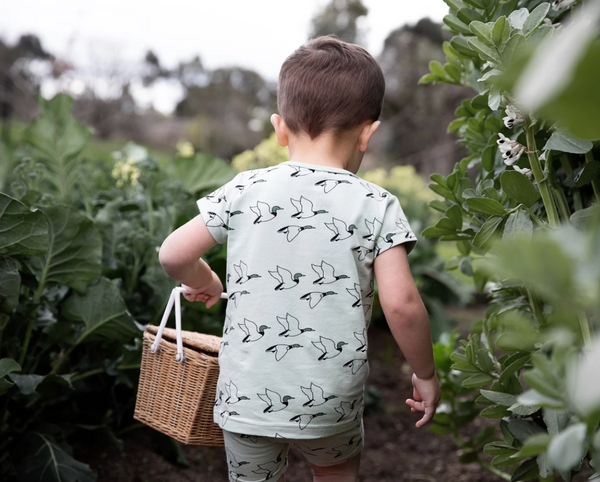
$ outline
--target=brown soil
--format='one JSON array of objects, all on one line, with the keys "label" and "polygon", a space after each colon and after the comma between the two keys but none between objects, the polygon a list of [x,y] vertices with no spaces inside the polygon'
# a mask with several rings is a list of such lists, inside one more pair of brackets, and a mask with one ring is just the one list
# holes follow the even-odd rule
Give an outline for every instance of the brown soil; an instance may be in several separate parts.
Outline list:
[{"label": "brown soil", "polygon": [[[450,438],[436,436],[425,428],[416,429],[414,424],[420,417],[410,411],[403,401],[412,395],[411,372],[390,333],[386,330],[372,326],[369,330],[370,375],[367,385],[377,389],[382,394],[379,409],[365,414],[365,449],[362,456],[359,480],[363,482],[401,482],[450,480],[454,482],[490,482],[500,480],[476,464],[460,464],[455,446]],[[98,471],[98,482],[210,482],[228,480],[224,448],[183,446],[183,451],[189,463],[188,467],[172,464],[156,453],[153,448],[152,429],[144,427],[123,435],[124,451],[120,453],[114,446],[87,444],[81,444],[76,447],[74,456]],[[312,482],[311,469],[300,452],[290,449],[287,482]]]}]

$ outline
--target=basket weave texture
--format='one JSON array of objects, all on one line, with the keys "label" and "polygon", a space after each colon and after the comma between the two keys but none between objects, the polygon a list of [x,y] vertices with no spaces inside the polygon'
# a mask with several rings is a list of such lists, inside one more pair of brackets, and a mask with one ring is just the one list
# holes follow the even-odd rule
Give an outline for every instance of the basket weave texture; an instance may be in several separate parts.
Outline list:
[{"label": "basket weave texture", "polygon": [[213,421],[213,411],[217,380],[219,375],[218,354],[221,338],[196,332],[182,331],[183,350],[187,360],[180,363],[176,361],[176,329],[165,328],[158,348],[155,353],[151,353],[151,346],[155,339],[159,326],[148,325],[144,333],[142,359],[138,390],[134,415],[135,419],[187,445],[224,446],[222,429]]}]

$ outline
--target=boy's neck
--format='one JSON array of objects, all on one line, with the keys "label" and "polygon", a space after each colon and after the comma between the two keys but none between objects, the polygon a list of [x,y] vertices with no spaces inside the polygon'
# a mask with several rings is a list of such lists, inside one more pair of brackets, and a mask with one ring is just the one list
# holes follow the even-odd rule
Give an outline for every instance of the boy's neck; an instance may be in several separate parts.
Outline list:
[{"label": "boy's neck", "polygon": [[344,169],[356,174],[360,166],[364,153],[358,150],[357,136],[353,136],[351,132],[340,137],[336,137],[328,133],[323,133],[316,138],[311,140],[307,134],[293,135],[289,136],[288,152],[291,161]]}]

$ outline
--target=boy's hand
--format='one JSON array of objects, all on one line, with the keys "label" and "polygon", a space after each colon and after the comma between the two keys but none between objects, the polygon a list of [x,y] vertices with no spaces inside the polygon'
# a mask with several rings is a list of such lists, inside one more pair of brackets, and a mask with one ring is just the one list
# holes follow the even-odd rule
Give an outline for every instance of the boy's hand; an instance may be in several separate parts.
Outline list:
[{"label": "boy's hand", "polygon": [[223,291],[223,286],[217,274],[213,270],[212,275],[212,279],[210,284],[204,287],[194,288],[182,284],[182,288],[189,292],[183,292],[184,297],[189,301],[196,301],[205,302],[207,308],[209,308],[218,302]]},{"label": "boy's hand", "polygon": [[412,377],[413,389],[413,395],[414,399],[407,399],[406,404],[410,406],[412,412],[423,411],[425,415],[415,424],[418,429],[428,423],[434,416],[441,396],[441,392],[439,382],[436,375],[429,379],[425,380],[419,379],[414,372]]}]

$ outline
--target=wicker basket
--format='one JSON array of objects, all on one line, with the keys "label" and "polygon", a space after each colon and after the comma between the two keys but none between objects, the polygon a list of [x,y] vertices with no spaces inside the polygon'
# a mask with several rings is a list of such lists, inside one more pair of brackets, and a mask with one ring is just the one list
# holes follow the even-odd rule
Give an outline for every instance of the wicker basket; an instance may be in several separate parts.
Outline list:
[{"label": "wicker basket", "polygon": [[[213,422],[213,410],[216,392],[216,385],[219,373],[218,354],[221,338],[216,336],[181,330],[180,294],[184,290],[179,287],[173,290],[160,326],[147,326],[143,336],[143,349],[139,384],[134,415],[135,419],[185,444],[192,445],[223,446],[223,434],[219,426]],[[164,328],[174,303],[176,308],[176,329]]]}]

